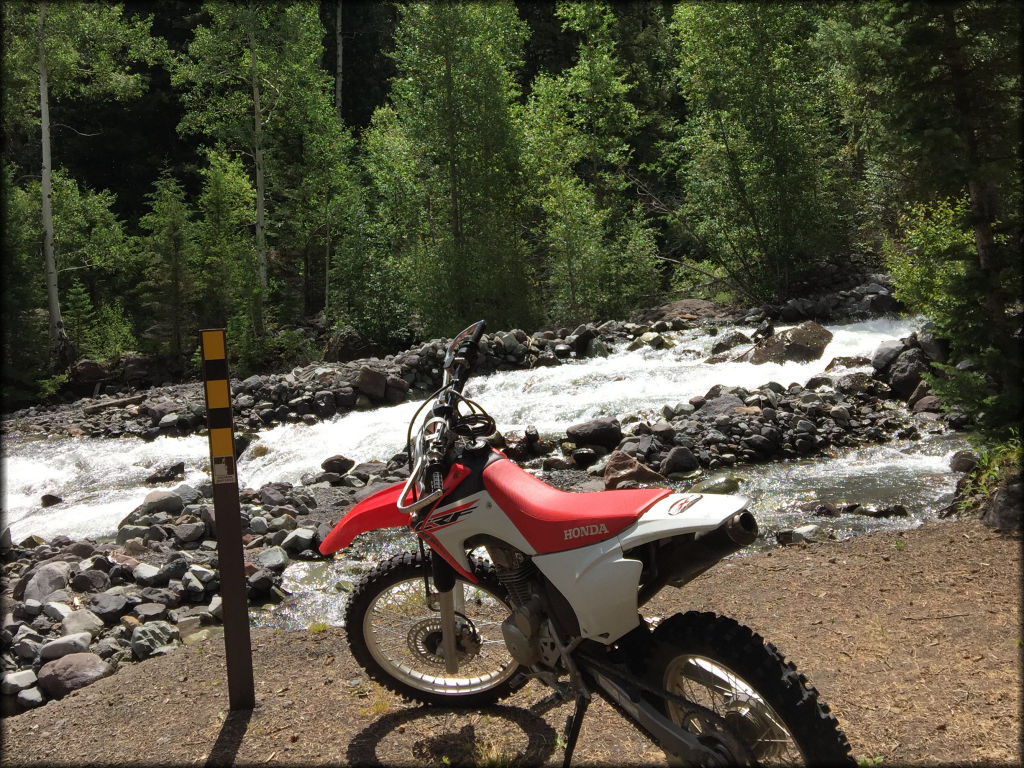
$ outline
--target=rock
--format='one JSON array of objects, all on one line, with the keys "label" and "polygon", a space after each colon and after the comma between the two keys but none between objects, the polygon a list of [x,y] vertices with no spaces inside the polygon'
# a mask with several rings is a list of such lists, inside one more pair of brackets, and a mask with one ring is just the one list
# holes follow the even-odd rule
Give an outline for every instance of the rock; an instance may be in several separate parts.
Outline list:
[{"label": "rock", "polygon": [[110,587],[110,579],[107,573],[97,569],[88,569],[81,572],[74,577],[71,582],[72,588],[77,592],[101,592]]},{"label": "rock", "polygon": [[1020,532],[1022,528],[1022,501],[1024,501],[1024,484],[1019,480],[998,488],[982,506],[979,512],[979,519],[986,525],[1004,532]]},{"label": "rock", "polygon": [[86,686],[98,680],[113,674],[114,668],[94,653],[83,652],[70,654],[58,659],[50,661],[43,665],[38,674],[39,687],[48,697],[59,699],[71,692]]},{"label": "rock", "polygon": [[104,627],[104,622],[94,613],[88,609],[83,608],[71,613],[62,620],[62,626],[65,636],[82,632],[87,632],[94,637],[100,633]]},{"label": "rock", "polygon": [[955,453],[950,460],[950,469],[954,472],[970,472],[975,469],[980,459],[977,453],[971,450],[962,450]]},{"label": "rock", "polygon": [[911,409],[916,413],[928,412],[933,413],[938,413],[942,412],[942,405],[939,399],[933,395],[926,395],[918,399]]},{"label": "rock", "polygon": [[741,483],[745,481],[744,478],[738,475],[731,474],[721,477],[709,478],[699,482],[690,487],[689,492],[711,494],[732,494],[739,490]]},{"label": "rock", "polygon": [[37,681],[37,674],[31,669],[27,669],[16,671],[8,672],[4,674],[0,686],[0,691],[4,694],[16,694],[21,691],[34,687]]},{"label": "rock", "polygon": [[137,626],[133,629],[130,642],[133,655],[140,660],[148,658],[180,639],[180,634],[175,627],[165,621],[154,621],[141,626]]},{"label": "rock", "polygon": [[38,687],[32,687],[18,692],[16,699],[18,704],[25,709],[31,709],[45,704],[45,698]]},{"label": "rock", "polygon": [[615,489],[627,482],[639,484],[662,483],[667,482],[665,477],[644,465],[631,456],[619,450],[615,450],[609,455],[604,474],[604,481],[606,489]]},{"label": "rock", "polygon": [[614,417],[603,417],[570,426],[567,430],[568,439],[578,446],[597,445],[611,450],[617,447],[622,438],[621,426]]},{"label": "rock", "polygon": [[154,490],[147,495],[137,511],[141,515],[149,514],[162,511],[173,515],[181,512],[184,507],[184,503],[181,497],[172,491],[164,490]]},{"label": "rock", "polygon": [[199,522],[193,523],[185,523],[172,527],[174,538],[180,542],[185,543],[203,540],[206,534],[206,527],[204,523]]},{"label": "rock", "polygon": [[710,350],[712,354],[719,354],[735,347],[741,344],[752,344],[751,339],[738,330],[734,330],[718,338],[712,346]]},{"label": "rock", "polygon": [[42,606],[42,612],[45,617],[55,621],[61,621],[73,612],[72,607],[63,602],[55,601],[51,601]]},{"label": "rock", "polygon": [[382,372],[374,370],[365,366],[361,368],[356,380],[355,385],[362,393],[375,400],[384,400],[387,388],[387,375]]},{"label": "rock", "polygon": [[261,566],[279,572],[287,566],[289,559],[287,552],[279,546],[272,546],[261,552],[255,558]]},{"label": "rock", "polygon": [[661,463],[659,469],[659,473],[666,477],[673,473],[683,473],[691,471],[700,467],[700,462],[688,448],[681,446],[674,446],[668,453],[666,457]]},{"label": "rock", "polygon": [[145,623],[162,619],[167,616],[167,606],[161,603],[155,602],[145,602],[135,606],[132,610],[132,614],[142,622]]},{"label": "rock", "polygon": [[92,634],[86,631],[69,634],[43,644],[39,651],[41,660],[49,660],[63,657],[71,653],[80,653],[88,650],[92,639]]},{"label": "rock", "polygon": [[166,574],[162,574],[159,568],[148,563],[140,563],[132,570],[132,575],[137,584],[141,586],[162,586],[168,583],[169,578]]},{"label": "rock", "polygon": [[40,501],[40,505],[45,508],[64,502],[62,498],[54,494],[46,493],[41,496]]},{"label": "rock", "polygon": [[185,469],[184,462],[177,462],[165,465],[156,469],[146,478],[145,483],[152,484],[171,481],[183,475]]},{"label": "rock", "polygon": [[322,462],[321,467],[325,472],[335,473],[339,475],[344,475],[355,466],[355,461],[340,455],[336,455],[328,458]]},{"label": "rock", "polygon": [[888,340],[881,343],[876,349],[871,359],[871,364],[876,372],[884,372],[903,350],[904,346],[903,342],[898,340]]},{"label": "rock", "polygon": [[19,581],[14,590],[13,595],[15,599],[32,599],[43,602],[46,597],[56,590],[62,589],[68,585],[71,563],[63,562],[51,562],[38,567],[27,580],[20,594],[18,588],[23,582]]},{"label": "rock", "polygon": [[893,392],[902,399],[907,399],[913,392],[915,388],[922,379],[922,374],[928,370],[928,364],[923,352],[916,348],[909,348],[901,352],[895,360],[890,364],[888,374],[889,379],[888,383]]},{"label": "rock", "polygon": [[280,546],[289,553],[298,553],[310,547],[315,535],[315,530],[307,528],[297,528],[288,533]]},{"label": "rock", "polygon": [[129,600],[122,595],[103,593],[93,596],[90,602],[90,610],[107,625],[114,625],[129,609]]},{"label": "rock", "polygon": [[877,507],[871,506],[858,506],[855,511],[858,514],[876,518],[899,517],[905,517],[909,515],[908,511],[902,504],[893,504],[888,506],[881,506]]},{"label": "rock", "polygon": [[776,334],[758,342],[752,350],[742,357],[755,365],[769,362],[780,363],[787,361],[806,362],[820,359],[825,349],[832,338],[832,333],[814,321],[805,321],[799,325]]}]

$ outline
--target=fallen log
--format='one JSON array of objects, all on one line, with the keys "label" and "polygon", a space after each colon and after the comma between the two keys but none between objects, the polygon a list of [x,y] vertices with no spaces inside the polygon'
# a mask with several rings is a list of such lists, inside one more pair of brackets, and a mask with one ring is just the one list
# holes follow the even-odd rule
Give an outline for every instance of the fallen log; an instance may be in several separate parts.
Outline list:
[{"label": "fallen log", "polygon": [[102,401],[89,405],[83,407],[82,412],[87,415],[93,414],[108,408],[121,407],[140,403],[145,400],[147,396],[142,394],[119,399]]}]

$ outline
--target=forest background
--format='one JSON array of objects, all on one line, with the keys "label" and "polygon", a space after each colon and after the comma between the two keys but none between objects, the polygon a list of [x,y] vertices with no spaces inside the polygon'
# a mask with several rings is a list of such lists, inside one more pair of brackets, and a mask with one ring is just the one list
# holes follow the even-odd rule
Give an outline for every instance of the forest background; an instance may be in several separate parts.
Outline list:
[{"label": "forest background", "polygon": [[323,357],[308,329],[314,326],[391,351],[432,335],[449,335],[482,316],[496,329],[625,317],[633,309],[683,295],[765,304],[826,289],[822,276],[875,268],[892,272],[900,300],[929,317],[951,346],[951,358],[932,385],[949,405],[969,411],[983,428],[999,432],[1021,418],[1021,8],[1011,2],[903,3],[438,2],[132,2],[128,3],[3,2],[3,298],[3,397],[5,411],[59,394],[79,358],[110,361],[134,351],[163,357],[170,377],[194,372],[198,328],[228,327],[236,373],[276,370]]}]

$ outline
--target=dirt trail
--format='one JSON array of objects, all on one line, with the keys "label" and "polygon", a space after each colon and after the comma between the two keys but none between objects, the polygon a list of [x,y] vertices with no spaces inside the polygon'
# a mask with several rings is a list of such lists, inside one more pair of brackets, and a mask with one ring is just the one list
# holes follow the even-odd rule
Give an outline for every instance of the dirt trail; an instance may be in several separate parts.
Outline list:
[{"label": "dirt trail", "polygon": [[[726,561],[681,591],[668,591],[651,603],[650,614],[664,616],[687,609],[713,610],[730,615],[769,638],[814,684],[839,718],[857,756],[880,757],[884,764],[1019,765],[1021,700],[1020,539],[1001,535],[972,520],[929,523],[914,531],[872,533],[847,542],[793,547]],[[322,632],[254,630],[257,707],[249,716],[228,713],[222,639],[135,664],[62,700],[4,721],[2,765],[266,764],[458,765],[561,764],[558,736],[571,709],[567,704],[540,715],[530,710],[547,692],[534,683],[501,706],[478,712],[452,712],[408,706],[367,680],[345,650],[343,630],[332,628]],[[664,765],[660,752],[600,701],[587,714],[574,763],[581,765]]]}]

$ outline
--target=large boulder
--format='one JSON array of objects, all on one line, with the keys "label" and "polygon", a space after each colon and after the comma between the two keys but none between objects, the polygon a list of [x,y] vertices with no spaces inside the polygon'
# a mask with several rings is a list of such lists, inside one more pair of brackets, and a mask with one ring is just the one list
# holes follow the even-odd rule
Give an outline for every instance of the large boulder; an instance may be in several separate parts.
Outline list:
[{"label": "large boulder", "polygon": [[96,654],[87,652],[72,653],[48,662],[41,667],[38,674],[38,686],[51,698],[61,698],[69,693],[114,673],[113,667]]},{"label": "large boulder", "polygon": [[922,375],[928,370],[928,362],[924,354],[919,348],[911,347],[902,351],[889,367],[889,385],[893,392],[902,399],[908,399],[922,379]]},{"label": "large boulder", "polygon": [[597,445],[609,449],[613,449],[617,447],[622,438],[621,426],[614,417],[602,417],[593,420],[573,425],[567,428],[567,435],[570,441],[579,446],[590,445]]},{"label": "large boulder", "polygon": [[815,321],[806,321],[792,328],[780,332],[757,343],[753,349],[741,357],[754,364],[779,363],[788,361],[805,362],[820,359],[833,334]]}]

